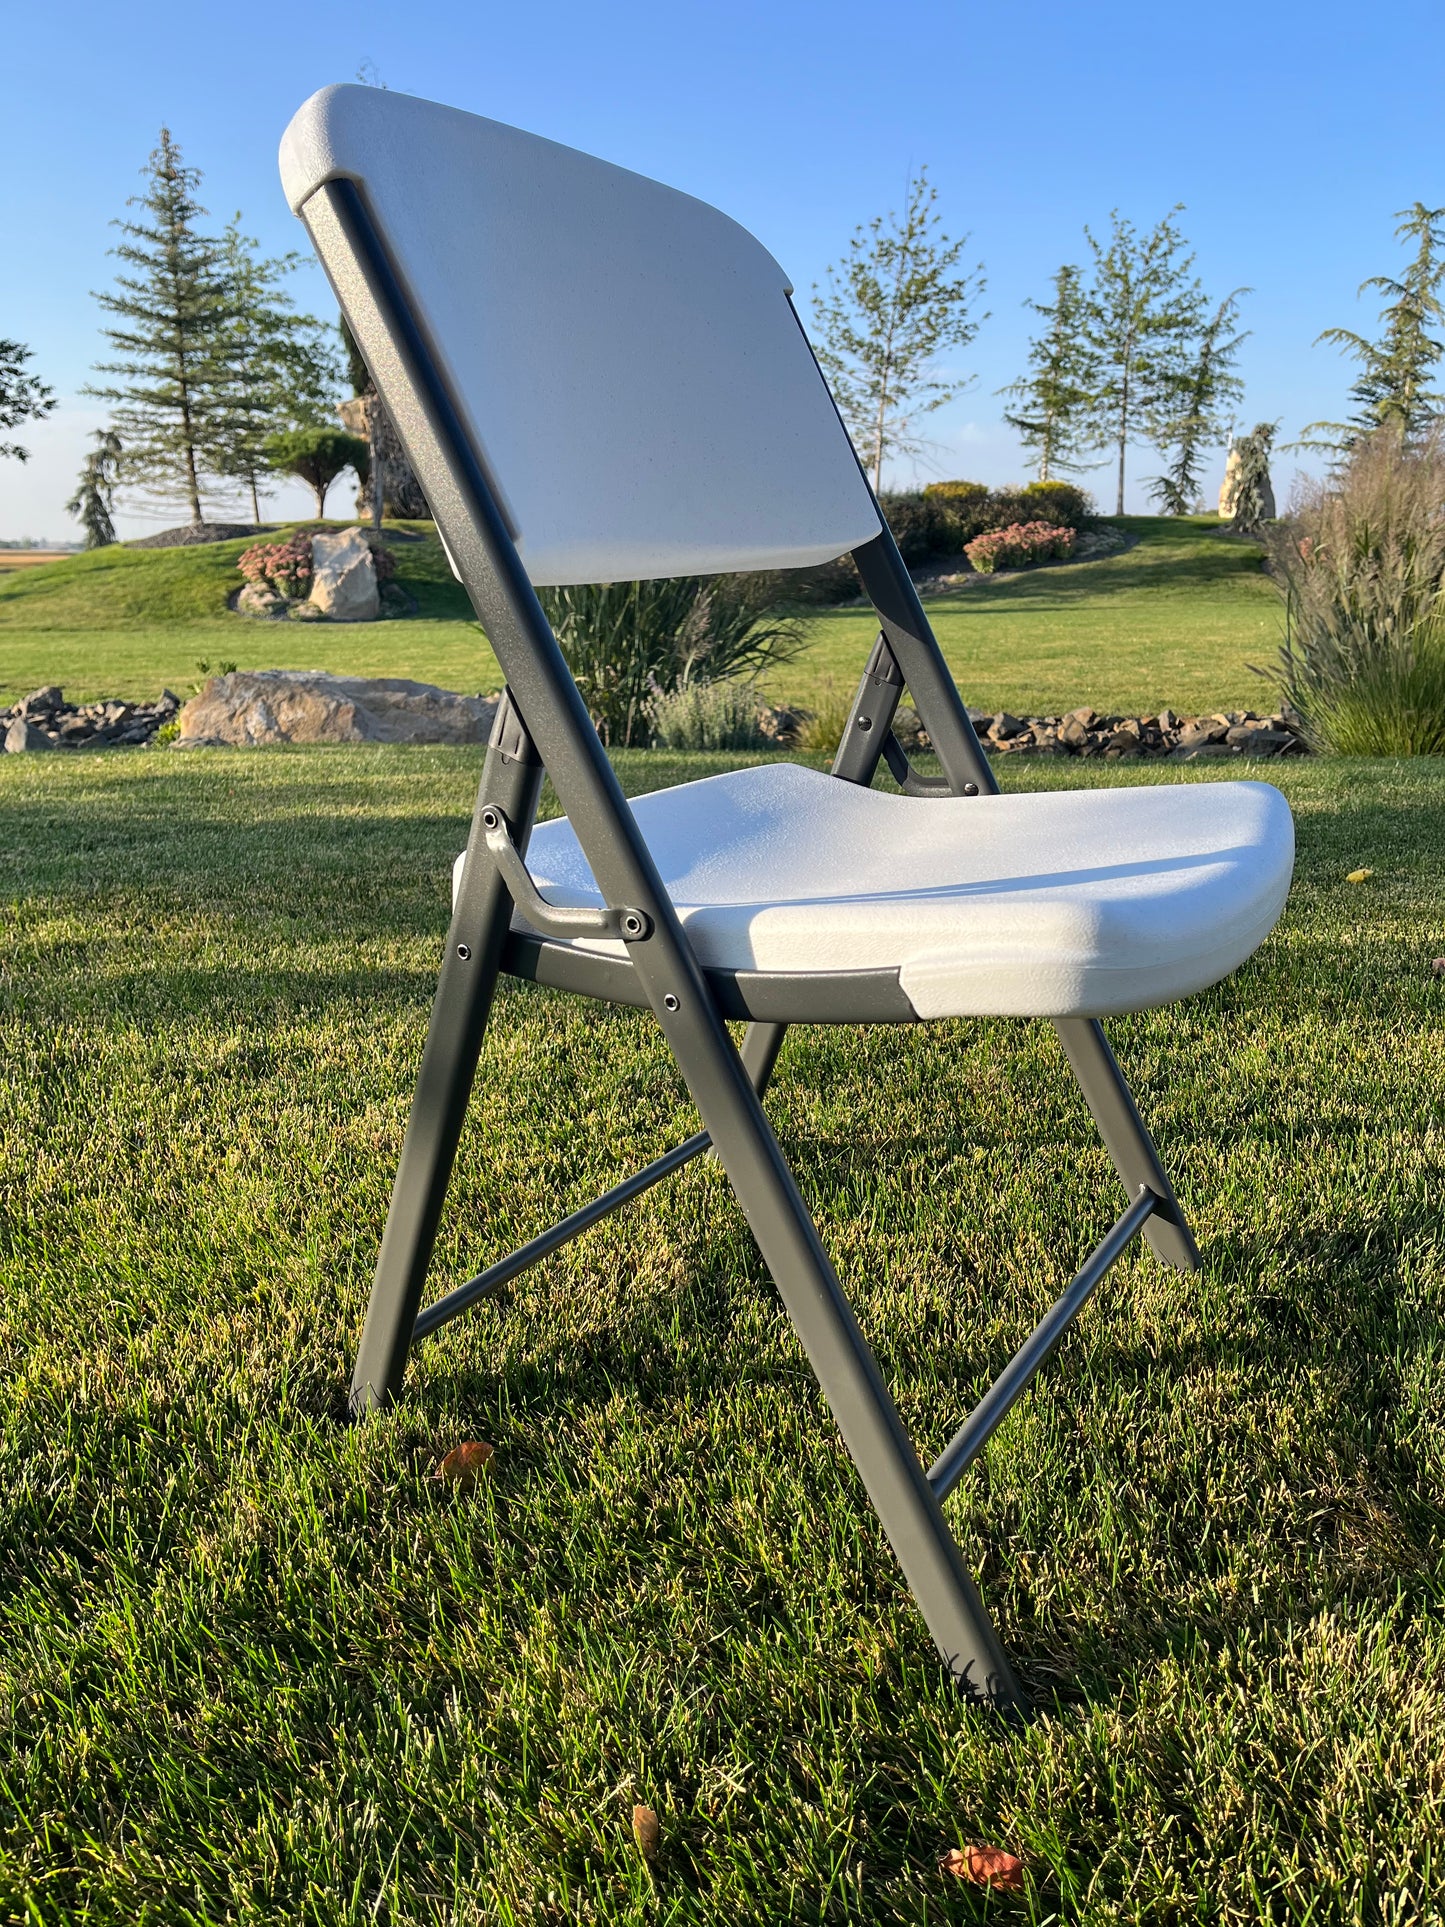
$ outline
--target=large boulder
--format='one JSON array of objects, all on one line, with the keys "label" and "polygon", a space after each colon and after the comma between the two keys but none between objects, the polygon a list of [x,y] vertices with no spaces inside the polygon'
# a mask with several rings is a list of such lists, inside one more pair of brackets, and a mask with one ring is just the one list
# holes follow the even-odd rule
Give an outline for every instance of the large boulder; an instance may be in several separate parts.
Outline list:
[{"label": "large boulder", "polygon": [[[404,519],[429,519],[430,509],[406,456],[390,416],[373,393],[341,402],[336,410],[347,430],[372,444],[381,466],[384,515]],[[359,518],[368,518],[373,512],[373,475],[361,481],[355,508]],[[375,412],[375,442],[371,439]]]},{"label": "large boulder", "polygon": [[211,678],[198,696],[186,704],[180,715],[180,742],[254,746],[282,743],[414,742],[440,744],[484,743],[489,738],[496,701],[459,694],[410,680],[340,677],[319,671],[239,671]]},{"label": "large boulder", "polygon": [[313,577],[309,601],[333,621],[373,621],[380,616],[380,594],[375,563],[365,534],[358,526],[336,534],[316,533],[312,538]]},{"label": "large boulder", "polygon": [[[1243,455],[1237,443],[1228,450],[1225,473],[1218,497],[1218,513],[1221,521],[1233,521],[1238,511]],[[1276,506],[1271,481],[1266,472],[1261,483],[1261,520],[1273,520],[1276,516]]]}]

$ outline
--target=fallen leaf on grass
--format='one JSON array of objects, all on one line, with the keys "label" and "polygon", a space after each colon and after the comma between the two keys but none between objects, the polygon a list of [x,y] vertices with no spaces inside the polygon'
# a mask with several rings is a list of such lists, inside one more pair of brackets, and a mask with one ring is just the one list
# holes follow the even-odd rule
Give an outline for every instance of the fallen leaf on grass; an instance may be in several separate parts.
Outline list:
[{"label": "fallen leaf on grass", "polygon": [[1363,866],[1347,874],[1346,881],[1352,884],[1359,884],[1371,878],[1374,873],[1372,869]]},{"label": "fallen leaf on grass", "polygon": [[1445,975],[1445,956],[1435,958],[1431,960],[1431,966],[1432,972],[1438,975]]},{"label": "fallen leaf on grass", "polygon": [[494,1448],[485,1441],[465,1441],[446,1454],[433,1474],[437,1480],[455,1485],[464,1490],[474,1486],[493,1456]]},{"label": "fallen leaf on grass", "polygon": [[649,1865],[657,1858],[661,1847],[660,1826],[657,1814],[649,1807],[640,1804],[634,1806],[632,1816],[633,1833],[639,1850]]},{"label": "fallen leaf on grass", "polygon": [[940,1858],[940,1871],[991,1889],[1011,1893],[1021,1893],[1024,1889],[1024,1867],[1019,1858],[1000,1848],[985,1844],[969,1843],[961,1848],[951,1848]]}]

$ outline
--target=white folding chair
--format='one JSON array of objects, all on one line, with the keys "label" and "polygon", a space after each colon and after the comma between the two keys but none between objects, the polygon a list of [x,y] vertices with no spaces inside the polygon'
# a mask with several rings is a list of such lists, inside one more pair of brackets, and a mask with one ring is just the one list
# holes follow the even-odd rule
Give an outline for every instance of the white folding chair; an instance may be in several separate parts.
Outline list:
[{"label": "white folding chair", "polygon": [[[319,92],[295,116],[280,150],[284,187],[315,245],[507,680],[464,857],[459,860],[443,966],[354,1376],[353,1410],[368,1411],[399,1393],[410,1345],[711,1145],[721,1160],[945,1663],[970,1694],[1013,1709],[1024,1700],[940,1508],[1103,1276],[1139,1233],[1166,1264],[1192,1270],[1198,1251],[1098,1019],[1162,1004],[1218,981],[1254,952],[1280,916],[1292,875],[1292,819],[1273,787],[1236,783],[1002,797],[796,317],[785,275],[760,244],[717,210],[653,181],[505,125],[383,90],[343,85]],[[1123,1183],[1126,1209],[930,1470],[919,1463],[760,1104],[787,1023],[895,1023],[985,1014],[1051,1019]],[[728,774],[626,802],[533,586],[808,565],[852,554],[881,626],[831,776],[784,762]],[[423,1289],[498,972],[654,1012],[697,1105],[705,1129],[621,1185],[423,1310]],[[890,727],[905,686],[930,733],[943,778],[917,775]],[[544,769],[566,818],[532,827]],[[884,762],[902,794],[870,788]],[[750,1021],[740,1053],[725,1024]]]}]

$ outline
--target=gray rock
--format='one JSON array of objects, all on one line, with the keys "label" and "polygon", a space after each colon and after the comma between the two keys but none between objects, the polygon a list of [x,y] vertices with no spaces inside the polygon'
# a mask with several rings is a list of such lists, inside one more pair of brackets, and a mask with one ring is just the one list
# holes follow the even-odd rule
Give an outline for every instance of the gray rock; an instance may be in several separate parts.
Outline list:
[{"label": "gray rock", "polygon": [[264,583],[247,583],[238,594],[236,605],[238,613],[248,616],[269,619],[284,617],[287,611],[287,601]]},{"label": "gray rock", "polygon": [[4,742],[4,750],[8,753],[54,750],[56,746],[50,737],[22,716],[17,716],[8,726]]},{"label": "gray rock", "polygon": [[280,743],[349,743],[368,742],[484,743],[489,735],[497,703],[406,680],[336,677],[323,671],[273,671],[235,672],[210,679],[199,695],[186,704],[180,715],[180,742],[192,744],[204,742],[253,746]]},{"label": "gray rock", "polygon": [[16,705],[16,713],[28,717],[52,714],[64,706],[63,691],[60,686],[50,685],[31,692]]},{"label": "gray rock", "polygon": [[380,616],[380,600],[375,564],[365,534],[358,526],[335,534],[318,533],[312,537],[313,573],[310,603],[334,621],[374,621]]}]

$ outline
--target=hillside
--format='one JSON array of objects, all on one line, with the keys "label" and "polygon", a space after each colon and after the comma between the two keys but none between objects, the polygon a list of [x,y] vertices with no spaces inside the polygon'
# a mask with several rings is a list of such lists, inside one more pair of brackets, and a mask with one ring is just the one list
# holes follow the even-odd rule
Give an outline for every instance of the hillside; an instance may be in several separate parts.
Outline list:
[{"label": "hillside", "polygon": [[[1247,665],[1269,661],[1278,642],[1278,602],[1253,545],[1223,534],[1213,519],[1127,518],[1120,523],[1136,544],[1119,556],[990,581],[927,602],[944,651],[970,703],[1025,711],[1057,711],[1085,701],[1106,709],[1245,707],[1259,703],[1263,687]],[[153,696],[164,684],[185,695],[201,680],[201,663],[235,662],[244,667],[323,667],[339,673],[409,676],[464,690],[494,689],[500,674],[429,523],[391,525],[399,579],[419,604],[416,619],[353,626],[260,624],[231,615],[226,607],[243,541],[176,549],[108,548],[0,578],[0,704],[43,683],[60,682],[72,699]],[[850,683],[859,673],[876,631],[870,612],[863,607],[816,612],[806,653],[774,679],[775,695],[804,701],[829,679]]]}]

